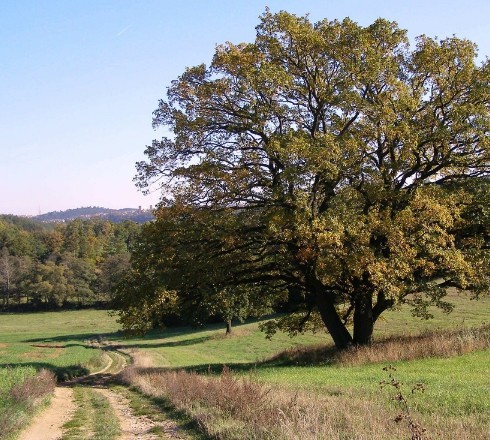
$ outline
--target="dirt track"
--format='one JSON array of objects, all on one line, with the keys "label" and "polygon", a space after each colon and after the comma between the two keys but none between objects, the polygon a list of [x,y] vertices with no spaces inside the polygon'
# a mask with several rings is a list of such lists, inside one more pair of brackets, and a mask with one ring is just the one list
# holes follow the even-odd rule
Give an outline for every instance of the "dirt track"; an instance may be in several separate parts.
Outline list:
[{"label": "dirt track", "polygon": [[179,428],[174,422],[170,421],[155,423],[147,416],[136,416],[131,409],[127,398],[109,388],[109,384],[117,373],[121,372],[126,364],[124,357],[116,352],[111,352],[111,356],[107,356],[108,363],[104,369],[92,375],[72,381],[56,388],[49,406],[35,417],[29,427],[20,435],[19,440],[61,440],[63,436],[63,425],[71,419],[76,409],[76,404],[74,400],[72,386],[77,385],[90,388],[107,398],[119,421],[121,432],[119,439],[124,440],[138,439],[143,440],[154,440],[162,437],[148,432],[157,426],[163,431],[168,440],[183,439]]},{"label": "dirt track", "polygon": [[71,419],[76,407],[73,398],[73,389],[66,387],[56,387],[49,407],[34,418],[28,429],[21,434],[18,440],[57,440],[62,438],[62,425]]}]

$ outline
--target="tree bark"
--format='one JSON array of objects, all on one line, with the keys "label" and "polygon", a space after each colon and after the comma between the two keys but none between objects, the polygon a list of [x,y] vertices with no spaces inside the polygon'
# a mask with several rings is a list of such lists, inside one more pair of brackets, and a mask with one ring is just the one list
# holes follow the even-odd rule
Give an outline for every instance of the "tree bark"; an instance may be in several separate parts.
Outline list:
[{"label": "tree bark", "polygon": [[374,319],[372,303],[372,295],[368,292],[359,292],[356,296],[354,302],[354,312],[353,323],[354,327],[353,332],[353,343],[356,345],[365,345],[371,343],[374,327]]},{"label": "tree bark", "polygon": [[353,341],[351,336],[344,323],[341,319],[335,307],[335,304],[333,296],[325,287],[318,278],[315,270],[313,266],[308,266],[305,271],[306,286],[309,291],[320,314],[322,320],[327,330],[331,336],[337,349],[342,350],[346,349],[351,346]]},{"label": "tree bark", "polygon": [[228,320],[226,320],[226,335],[230,335],[232,332],[232,320],[230,319]]},{"label": "tree bark", "polygon": [[336,309],[333,301],[327,292],[319,293],[321,292],[316,292],[315,297],[315,301],[320,314],[321,318],[333,340],[337,349],[342,350],[346,349],[352,345],[353,341],[352,337],[340,317]]}]

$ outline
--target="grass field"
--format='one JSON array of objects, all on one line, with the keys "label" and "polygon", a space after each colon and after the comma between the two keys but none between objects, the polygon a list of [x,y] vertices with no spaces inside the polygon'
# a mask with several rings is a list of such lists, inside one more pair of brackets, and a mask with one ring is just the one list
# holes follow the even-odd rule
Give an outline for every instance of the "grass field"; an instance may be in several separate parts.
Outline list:
[{"label": "grass field", "polygon": [[61,379],[86,372],[98,368],[98,360],[100,356],[100,350],[94,349],[87,342],[92,339],[108,334],[115,335],[119,326],[105,311],[86,310],[84,311],[72,311],[37,313],[9,314],[0,314],[0,368],[11,366],[30,366],[36,369],[47,368],[54,370]]},{"label": "grass field", "polygon": [[[0,314],[0,438],[13,438],[14,433],[28,421],[35,411],[37,406],[45,404],[45,400],[37,397],[30,399],[28,395],[34,390],[26,390],[23,400],[13,396],[11,390],[26,383],[26,379],[34,377],[36,373],[44,368],[53,371],[60,380],[88,373],[101,367],[103,360],[101,351],[95,348],[89,341],[104,333],[115,334],[118,327],[114,319],[102,311],[88,310],[84,311],[73,311],[41,313]],[[51,390],[46,387],[46,393]]]},{"label": "grass field", "polygon": [[[379,420],[380,437],[372,431],[369,438],[405,438],[403,432],[384,435],[385,425],[399,410],[393,400],[394,392],[402,391],[407,397],[411,409],[432,431],[434,438],[442,438],[453,432],[461,438],[484,438],[481,433],[490,428],[487,415],[490,411],[490,349],[480,350],[453,357],[438,357],[392,362],[396,370],[395,376],[402,384],[397,391],[388,386],[380,390],[379,382],[389,378],[383,368],[389,363],[382,361],[352,366],[328,362],[307,366],[272,360],[277,353],[291,348],[322,344],[331,345],[328,335],[322,333],[301,335],[293,339],[284,334],[276,334],[269,342],[259,330],[257,321],[236,325],[232,336],[225,336],[223,325],[211,325],[201,329],[183,328],[154,331],[144,337],[124,339],[114,318],[103,311],[84,310],[75,311],[28,314],[0,314],[0,413],[7,410],[8,400],[4,398],[8,390],[42,368],[50,368],[62,378],[100,368],[100,351],[92,341],[107,340],[136,355],[137,360],[145,359],[145,365],[172,371],[183,369],[202,373],[211,380],[220,380],[216,374],[226,365],[240,377],[249,377],[261,387],[266,387],[264,393],[291,399],[301,395],[312,402],[329,399],[328,406],[343,408],[353,414],[368,411],[373,419]],[[392,335],[410,335],[437,328],[474,327],[490,320],[490,298],[484,298],[477,302],[452,292],[450,300],[457,306],[450,316],[436,312],[433,320],[422,321],[412,318],[406,309],[387,313],[377,325],[374,336],[382,339]],[[319,438],[356,438],[351,425],[364,423],[363,419],[341,419],[336,422],[336,434],[317,434]],[[411,386],[423,383],[426,392],[411,394]],[[364,406],[349,407],[354,405],[371,405],[369,410]],[[234,438],[231,433],[222,438]],[[377,424],[371,420],[372,430]],[[226,427],[230,423],[221,421]]]}]

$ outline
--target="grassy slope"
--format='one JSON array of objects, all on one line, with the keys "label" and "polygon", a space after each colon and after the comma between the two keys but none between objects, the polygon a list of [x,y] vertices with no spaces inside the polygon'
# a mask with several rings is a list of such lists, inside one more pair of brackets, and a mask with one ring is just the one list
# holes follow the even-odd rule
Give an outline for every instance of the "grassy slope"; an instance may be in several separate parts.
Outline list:
[{"label": "grassy slope", "polygon": [[[330,338],[324,333],[302,335],[292,338],[284,334],[276,334],[271,341],[265,339],[263,334],[257,330],[257,323],[251,323],[235,326],[233,337],[225,337],[223,325],[211,325],[203,329],[179,328],[153,332],[143,338],[122,339],[115,318],[108,315],[105,311],[84,310],[74,311],[16,314],[0,314],[0,368],[8,365],[61,366],[68,366],[86,362],[94,356],[94,350],[86,346],[87,341],[100,335],[113,341],[120,341],[123,345],[140,349],[150,354],[156,366],[174,367],[205,366],[212,364],[238,364],[259,362],[286,348],[301,345],[330,343]],[[479,301],[472,301],[464,296],[459,296],[454,293],[449,297],[456,306],[453,312],[449,315],[434,311],[435,319],[425,321],[413,318],[407,309],[385,313],[376,325],[375,336],[380,337],[395,334],[414,334],[426,329],[451,327],[464,325],[475,326],[490,319],[490,298],[485,298]]]},{"label": "grassy slope", "polygon": [[[410,401],[421,413],[430,413],[434,411],[442,415],[457,415],[490,412],[490,384],[488,380],[490,376],[490,351],[487,350],[447,359],[427,359],[393,363],[397,370],[394,376],[405,384],[404,392],[410,396]],[[259,369],[257,375],[262,381],[294,388],[310,390],[334,395],[352,392],[368,396],[387,395],[387,401],[394,392],[390,389],[380,390],[379,382],[388,378],[382,369],[386,363],[349,367],[291,367]],[[411,395],[411,387],[417,383],[426,384],[426,391],[422,394]]]},{"label": "grassy slope", "polygon": [[41,402],[37,399],[28,407],[18,404],[10,397],[8,392],[13,386],[22,382],[26,378],[33,375],[42,368],[47,368],[56,372],[59,378],[85,373],[92,369],[101,368],[97,365],[101,358],[101,352],[86,345],[86,340],[105,333],[114,333],[118,328],[114,318],[108,316],[106,312],[87,310],[82,311],[12,314],[0,314],[0,432],[0,438],[8,438],[32,417],[36,407]]},{"label": "grassy slope", "polygon": [[[286,348],[299,345],[331,343],[329,336],[323,332],[301,335],[292,339],[287,334],[277,333],[270,341],[265,339],[263,334],[257,330],[257,322],[235,326],[233,337],[225,337],[223,325],[211,325],[203,329],[180,328],[153,332],[144,337],[126,340],[124,344],[128,347],[134,347],[148,352],[152,357],[156,366],[173,367],[201,366],[211,364],[231,364],[259,362]],[[435,328],[448,328],[460,326],[477,326],[490,320],[490,296],[477,301],[471,300],[466,296],[452,292],[448,298],[456,307],[449,315],[433,309],[434,318],[427,320],[413,318],[408,308],[387,312],[381,317],[375,328],[375,337],[415,334]]]},{"label": "grassy slope", "polygon": [[380,318],[376,325],[375,332],[376,337],[391,335],[402,335],[418,333],[436,328],[453,328],[459,326],[477,326],[484,322],[490,322],[490,297],[483,297],[478,300],[473,300],[464,293],[459,294],[454,290],[451,289],[446,299],[455,306],[453,310],[450,314],[444,313],[438,309],[432,309],[433,318],[425,320],[418,318],[413,318],[408,307],[403,307],[398,310],[385,312]]},{"label": "grassy slope", "polygon": [[187,328],[172,330],[153,332],[141,339],[130,339],[123,342],[128,349],[133,347],[146,352],[153,358],[155,366],[175,368],[182,367],[201,367],[213,364],[246,364],[259,362],[282,350],[299,345],[317,344],[326,341],[326,334],[309,334],[291,338],[285,334],[276,334],[272,340],[266,340],[263,333],[258,330],[258,322],[235,326],[232,337],[225,336],[223,325],[209,325],[203,330],[198,330]]}]

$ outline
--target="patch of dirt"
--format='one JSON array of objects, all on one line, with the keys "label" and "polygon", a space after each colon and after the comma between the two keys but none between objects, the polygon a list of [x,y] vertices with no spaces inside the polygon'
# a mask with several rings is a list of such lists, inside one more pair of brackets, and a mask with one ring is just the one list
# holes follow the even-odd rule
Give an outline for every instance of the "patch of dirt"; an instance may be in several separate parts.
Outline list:
[{"label": "patch of dirt", "polygon": [[19,440],[58,440],[62,438],[62,426],[71,419],[76,408],[73,398],[73,389],[66,387],[56,387],[49,407],[45,410],[35,416],[28,429],[20,435]]},{"label": "patch of dirt", "polygon": [[8,345],[5,343],[0,343],[0,348],[6,348]]}]

